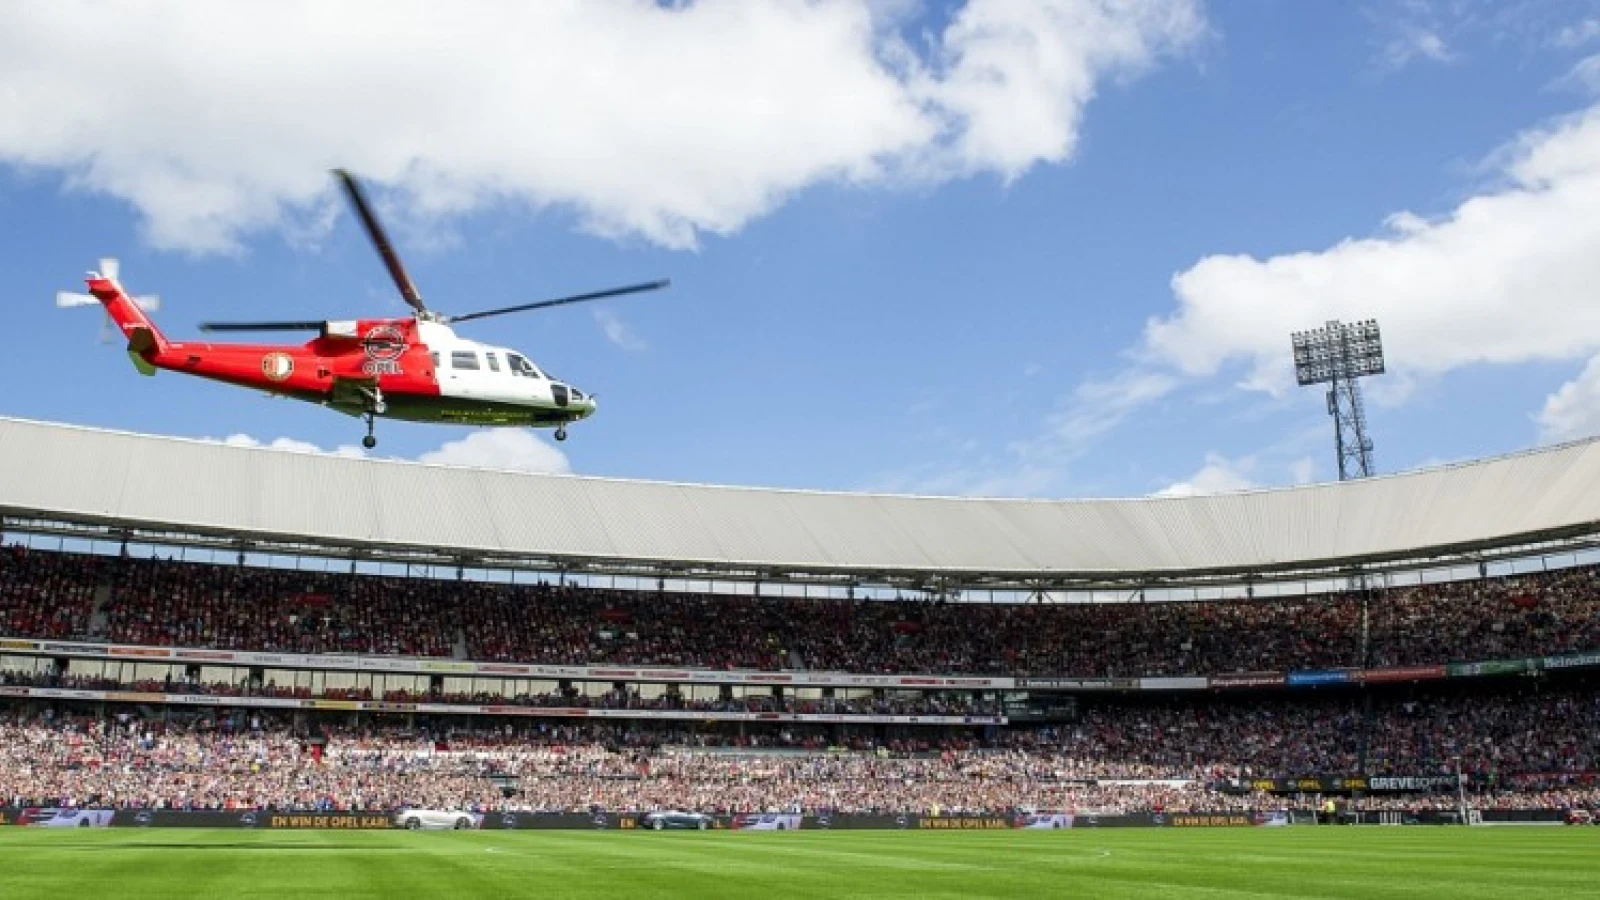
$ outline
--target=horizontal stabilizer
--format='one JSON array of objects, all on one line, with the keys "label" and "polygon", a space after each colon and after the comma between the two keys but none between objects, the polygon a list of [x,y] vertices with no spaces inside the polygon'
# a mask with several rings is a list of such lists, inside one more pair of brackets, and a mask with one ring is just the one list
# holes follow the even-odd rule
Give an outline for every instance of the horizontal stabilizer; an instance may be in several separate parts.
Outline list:
[{"label": "horizontal stabilizer", "polygon": [[142,375],[153,376],[157,370],[144,357],[145,353],[157,347],[157,341],[152,329],[145,327],[135,327],[129,330],[127,351],[136,368]]},{"label": "horizontal stabilizer", "polygon": [[148,376],[154,376],[157,371],[156,367],[150,364],[144,357],[137,353],[130,350],[128,354],[136,369],[141,375]]}]

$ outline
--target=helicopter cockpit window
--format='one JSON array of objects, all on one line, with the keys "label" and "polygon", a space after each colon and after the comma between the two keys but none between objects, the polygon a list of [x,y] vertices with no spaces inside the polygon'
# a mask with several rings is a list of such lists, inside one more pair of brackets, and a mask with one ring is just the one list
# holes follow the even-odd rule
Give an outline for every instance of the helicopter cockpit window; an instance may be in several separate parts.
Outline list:
[{"label": "helicopter cockpit window", "polygon": [[518,375],[537,379],[543,377],[535,367],[523,357],[519,355],[507,353],[508,365],[513,372]]},{"label": "helicopter cockpit window", "polygon": [[453,351],[451,355],[452,368],[459,370],[476,370],[480,368],[477,353],[472,351]]},{"label": "helicopter cockpit window", "polygon": [[488,369],[492,372],[499,372],[500,368],[497,354],[493,352],[485,352],[485,358]]}]

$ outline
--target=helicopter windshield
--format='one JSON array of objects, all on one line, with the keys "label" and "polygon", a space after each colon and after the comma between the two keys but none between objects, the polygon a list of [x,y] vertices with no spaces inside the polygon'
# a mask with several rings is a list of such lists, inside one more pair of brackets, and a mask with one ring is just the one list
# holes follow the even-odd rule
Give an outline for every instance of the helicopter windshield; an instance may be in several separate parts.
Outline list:
[{"label": "helicopter windshield", "polygon": [[528,360],[518,354],[506,353],[507,361],[512,372],[518,375],[537,379],[543,377],[540,373]]}]

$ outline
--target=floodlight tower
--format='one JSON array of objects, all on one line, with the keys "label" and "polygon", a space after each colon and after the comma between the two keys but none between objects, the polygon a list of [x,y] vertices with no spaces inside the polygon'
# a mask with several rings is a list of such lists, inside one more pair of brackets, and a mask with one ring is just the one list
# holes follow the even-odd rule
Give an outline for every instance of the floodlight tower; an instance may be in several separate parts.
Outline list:
[{"label": "floodlight tower", "polygon": [[1377,322],[1370,320],[1347,324],[1332,319],[1322,328],[1291,334],[1297,381],[1301,386],[1328,383],[1327,409],[1335,424],[1335,445],[1340,481],[1372,475],[1371,453],[1373,445],[1367,435],[1359,378],[1385,372],[1383,349]]}]

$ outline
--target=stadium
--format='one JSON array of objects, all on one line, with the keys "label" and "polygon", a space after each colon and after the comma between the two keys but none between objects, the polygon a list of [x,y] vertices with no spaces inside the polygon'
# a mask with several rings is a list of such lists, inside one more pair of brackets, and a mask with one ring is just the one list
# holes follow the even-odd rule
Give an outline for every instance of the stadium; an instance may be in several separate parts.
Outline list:
[{"label": "stadium", "polygon": [[0,427],[0,900],[71,897],[392,900],[397,897],[994,900],[1034,897],[1375,900],[1600,897],[1600,5],[1600,0],[1224,3],[1205,0],[632,0],[343,3],[23,0],[0,5],[0,254],[8,343]]},{"label": "stadium", "polygon": [[[311,849],[357,858],[384,848],[349,830],[468,829],[451,852],[537,855],[556,870],[599,856],[618,865],[596,891],[678,890],[697,871],[730,897],[784,870],[813,890],[893,895],[933,894],[936,874],[1003,893],[1065,883],[1103,887],[1122,864],[1193,890],[1230,876],[1191,859],[1180,876],[1152,862],[1177,829],[1226,825],[1347,843],[1279,845],[1285,879],[1319,852],[1366,859],[1372,870],[1345,887],[1374,897],[1407,843],[1378,845],[1327,825],[1577,825],[1600,812],[1599,596],[1594,554],[1600,534],[1600,443],[1589,441],[1409,473],[1320,485],[1187,498],[1039,501],[812,493],[542,475],[281,452],[5,418],[0,421],[0,510],[7,547],[0,570],[0,814],[37,856],[30,885],[66,851],[43,837],[54,826],[109,840],[123,829],[214,828],[185,847]],[[1506,855],[1482,887],[1503,886],[1518,853],[1587,851],[1524,830],[1461,829],[1498,837],[1436,851]],[[620,846],[604,832],[667,829],[795,832],[783,848],[710,833],[711,845]],[[1580,893],[1582,865],[1565,858],[1526,877]],[[1224,856],[1264,846],[1210,833],[1188,852]],[[294,843],[284,831],[337,828],[341,844]],[[1004,831],[943,841],[888,832]],[[1436,890],[1456,875],[1446,866],[1414,876]],[[1031,862],[1005,871],[977,860],[997,853]],[[1060,843],[1091,829],[1094,843]]]}]

